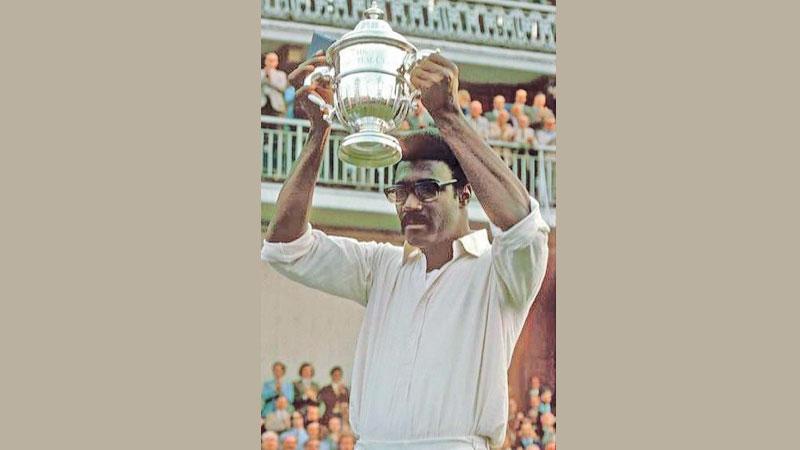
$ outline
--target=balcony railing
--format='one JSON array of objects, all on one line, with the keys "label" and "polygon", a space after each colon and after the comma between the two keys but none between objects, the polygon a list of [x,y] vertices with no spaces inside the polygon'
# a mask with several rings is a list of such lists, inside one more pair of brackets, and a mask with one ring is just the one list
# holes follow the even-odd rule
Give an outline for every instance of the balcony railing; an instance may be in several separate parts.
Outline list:
[{"label": "balcony railing", "polygon": [[[386,17],[393,29],[401,34],[443,40],[550,53],[556,53],[555,21],[556,7],[532,2],[508,0],[435,1],[431,0],[379,0],[379,5],[386,13]],[[290,21],[324,25],[351,30],[362,18],[362,12],[370,6],[372,0],[262,0],[262,17]]]},{"label": "balcony railing", "polygon": [[[555,176],[556,146],[537,146],[530,148],[517,143],[488,141],[491,146],[502,155],[514,173],[543,206],[555,207],[556,203]],[[310,126],[307,120],[262,116],[262,132],[264,136],[262,180],[280,182],[286,179],[302,150]],[[360,168],[343,162],[338,158],[338,148],[347,131],[338,124],[333,127],[328,144],[324,153],[318,181],[319,185],[379,192],[385,187],[394,183],[394,167],[375,169]]]}]

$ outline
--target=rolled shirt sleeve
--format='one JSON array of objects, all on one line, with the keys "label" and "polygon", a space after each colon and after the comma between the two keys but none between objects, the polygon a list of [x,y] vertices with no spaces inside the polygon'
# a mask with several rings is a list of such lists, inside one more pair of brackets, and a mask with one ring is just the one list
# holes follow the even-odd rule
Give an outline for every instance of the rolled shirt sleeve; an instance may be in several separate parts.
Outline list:
[{"label": "rolled shirt sleeve", "polygon": [[286,243],[273,243],[264,241],[261,253],[262,260],[270,264],[274,269],[288,278],[307,286],[334,295],[353,300],[361,304],[366,305],[373,272],[373,261],[381,245],[374,242],[359,242],[350,238],[326,235],[323,231],[313,229],[310,224],[304,234],[294,241]]},{"label": "rolled shirt sleeve", "polygon": [[530,197],[531,213],[507,230],[503,231],[495,225],[491,224],[492,233],[494,237],[492,245],[492,269],[499,287],[503,293],[504,305],[517,310],[527,311],[530,307],[543,282],[548,259],[548,234],[550,229],[541,215],[539,204],[534,198]]}]

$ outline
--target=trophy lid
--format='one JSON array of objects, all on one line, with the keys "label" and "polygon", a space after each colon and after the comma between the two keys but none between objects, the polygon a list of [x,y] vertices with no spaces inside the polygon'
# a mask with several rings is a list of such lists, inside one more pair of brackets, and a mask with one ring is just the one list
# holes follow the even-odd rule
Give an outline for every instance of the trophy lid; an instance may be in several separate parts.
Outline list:
[{"label": "trophy lid", "polygon": [[385,12],[378,6],[376,1],[373,1],[370,7],[363,12],[363,18],[356,26],[353,30],[345,34],[337,41],[328,48],[328,57],[335,55],[341,48],[362,42],[371,43],[381,42],[399,47],[411,52],[416,51],[416,47],[412,44],[402,35],[392,30],[391,26],[385,19]]}]

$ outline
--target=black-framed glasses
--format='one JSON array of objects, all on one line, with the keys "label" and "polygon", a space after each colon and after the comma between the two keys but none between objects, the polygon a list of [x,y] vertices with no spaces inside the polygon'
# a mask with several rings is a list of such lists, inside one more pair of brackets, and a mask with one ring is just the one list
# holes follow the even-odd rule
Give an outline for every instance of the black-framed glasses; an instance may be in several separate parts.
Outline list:
[{"label": "black-framed glasses", "polygon": [[430,202],[436,199],[440,191],[447,186],[456,183],[456,179],[445,181],[440,181],[433,179],[424,179],[416,182],[412,185],[408,184],[397,184],[384,189],[384,193],[389,201],[396,204],[403,204],[407,200],[409,193],[413,190],[415,196],[422,202]]}]

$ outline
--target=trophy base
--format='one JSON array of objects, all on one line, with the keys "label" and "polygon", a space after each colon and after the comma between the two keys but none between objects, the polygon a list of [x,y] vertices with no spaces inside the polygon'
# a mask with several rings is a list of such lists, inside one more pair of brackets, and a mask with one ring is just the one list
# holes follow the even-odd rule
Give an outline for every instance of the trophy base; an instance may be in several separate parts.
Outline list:
[{"label": "trophy base", "polygon": [[401,159],[401,148],[399,142],[395,137],[382,133],[370,131],[363,131],[349,135],[343,139],[339,151],[339,158],[345,162],[359,167],[372,168],[380,168],[393,165]]}]

